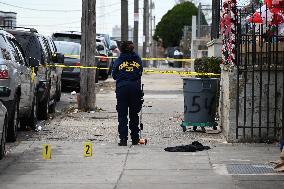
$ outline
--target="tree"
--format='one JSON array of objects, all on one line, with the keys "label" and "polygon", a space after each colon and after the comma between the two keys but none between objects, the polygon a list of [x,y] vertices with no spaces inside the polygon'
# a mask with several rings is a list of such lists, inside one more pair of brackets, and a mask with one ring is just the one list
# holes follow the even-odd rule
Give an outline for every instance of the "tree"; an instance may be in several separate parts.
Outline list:
[{"label": "tree", "polygon": [[[194,15],[198,15],[198,9],[193,3],[189,2],[185,2],[179,4],[175,6],[164,15],[161,20],[158,24],[155,31],[153,38],[157,41],[162,38],[164,48],[165,47],[178,46],[182,36],[182,30],[185,25],[192,25],[192,16]],[[201,13],[201,25],[207,25],[207,23],[205,17],[203,13]]]},{"label": "tree", "polygon": [[[80,61],[82,66],[96,66],[95,56],[96,48],[96,0],[82,0],[82,15],[81,28],[82,32],[81,43],[81,56]],[[86,111],[93,110],[95,109],[96,96],[95,91],[95,87],[96,69],[90,68],[92,69],[81,69],[80,76],[81,80],[80,83],[80,95],[79,108]]]}]

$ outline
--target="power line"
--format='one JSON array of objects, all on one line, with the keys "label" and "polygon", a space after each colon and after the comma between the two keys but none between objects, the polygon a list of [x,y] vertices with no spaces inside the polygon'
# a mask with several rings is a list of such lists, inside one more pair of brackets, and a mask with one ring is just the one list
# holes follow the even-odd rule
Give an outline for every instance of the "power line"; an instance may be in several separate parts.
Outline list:
[{"label": "power line", "polygon": [[75,21],[64,23],[53,24],[47,25],[30,25],[20,24],[26,27],[45,27],[60,26],[67,25],[77,23],[81,23],[81,21],[77,20]]},{"label": "power line", "polygon": [[0,4],[2,4],[8,6],[22,9],[34,11],[47,12],[81,12],[81,10],[54,10],[48,9],[50,10],[46,9],[36,9],[32,8],[24,7],[19,6],[10,4],[4,2],[0,2]]}]

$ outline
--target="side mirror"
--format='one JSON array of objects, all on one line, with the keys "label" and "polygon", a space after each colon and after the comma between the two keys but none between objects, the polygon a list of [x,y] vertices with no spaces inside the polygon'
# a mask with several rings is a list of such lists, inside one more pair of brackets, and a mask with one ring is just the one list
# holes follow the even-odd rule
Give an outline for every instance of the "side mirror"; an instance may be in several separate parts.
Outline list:
[{"label": "side mirror", "polygon": [[104,46],[100,45],[98,45],[97,48],[98,51],[100,51],[104,50]]},{"label": "side mirror", "polygon": [[29,57],[29,63],[30,67],[38,67],[40,64],[39,60],[31,57]]},{"label": "side mirror", "polygon": [[112,49],[112,51],[116,49],[118,47],[116,45],[112,45],[110,48],[111,51]]},{"label": "side mirror", "polygon": [[52,62],[57,63],[64,63],[64,54],[60,53],[56,53],[52,55]]}]

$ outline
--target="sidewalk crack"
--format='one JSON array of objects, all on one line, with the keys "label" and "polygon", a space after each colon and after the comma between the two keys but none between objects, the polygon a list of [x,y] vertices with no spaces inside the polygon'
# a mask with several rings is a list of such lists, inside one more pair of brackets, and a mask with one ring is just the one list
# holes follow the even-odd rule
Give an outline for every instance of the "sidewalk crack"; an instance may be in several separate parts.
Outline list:
[{"label": "sidewalk crack", "polygon": [[131,147],[131,145],[128,149],[124,162],[122,169],[122,170],[116,183],[114,187],[114,189],[117,189],[119,183],[123,175],[125,170],[128,157],[130,152]]}]

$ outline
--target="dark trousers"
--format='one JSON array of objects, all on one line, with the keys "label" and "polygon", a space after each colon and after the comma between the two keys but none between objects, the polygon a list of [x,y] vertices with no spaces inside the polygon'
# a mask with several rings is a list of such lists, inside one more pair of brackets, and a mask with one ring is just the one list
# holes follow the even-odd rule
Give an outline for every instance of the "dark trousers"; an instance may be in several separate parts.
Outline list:
[{"label": "dark trousers", "polygon": [[118,120],[119,124],[118,126],[119,138],[122,139],[128,139],[128,111],[129,113],[129,128],[131,131],[131,136],[132,140],[140,139],[139,138],[139,118],[138,114],[140,111],[142,106],[141,99],[141,92],[140,83],[134,82],[130,82],[125,85],[117,87],[116,89],[117,107],[116,107],[118,114]]}]

